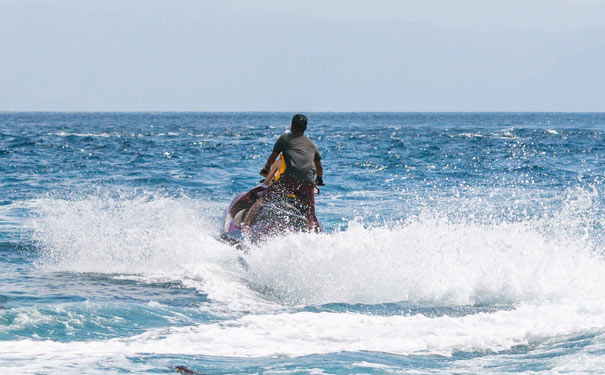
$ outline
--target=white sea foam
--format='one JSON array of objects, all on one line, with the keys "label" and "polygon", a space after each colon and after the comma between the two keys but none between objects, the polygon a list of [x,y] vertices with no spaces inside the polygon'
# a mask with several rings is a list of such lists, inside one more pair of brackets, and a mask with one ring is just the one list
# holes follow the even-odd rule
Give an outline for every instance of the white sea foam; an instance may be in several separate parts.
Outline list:
[{"label": "white sea foam", "polygon": [[73,197],[68,199],[46,198],[30,201],[28,207],[36,213],[28,224],[34,241],[41,252],[36,265],[43,271],[92,272],[135,276],[141,281],[155,282],[178,279],[184,286],[197,288],[218,304],[215,308],[232,312],[253,310],[267,304],[241,281],[242,268],[238,260],[239,252],[216,239],[219,225],[213,218],[217,215],[216,204],[200,202],[187,198],[169,198],[156,193],[119,196],[104,194]]},{"label": "white sea foam", "polygon": [[491,137],[497,139],[514,139],[515,137],[514,133],[513,135],[513,130],[512,128],[510,129],[505,129],[500,132],[492,134]]},{"label": "white sea foam", "polygon": [[167,279],[181,281],[184,285],[197,288],[212,299],[243,311],[275,304],[284,306],[318,304],[337,302],[356,303],[379,303],[405,301],[444,304],[469,304],[558,302],[564,299],[590,299],[604,291],[594,285],[605,285],[605,264],[600,254],[602,250],[584,233],[573,228],[583,228],[581,212],[590,208],[593,197],[588,193],[575,195],[566,208],[548,219],[511,222],[480,223],[461,220],[453,221],[435,214],[416,217],[395,225],[367,228],[362,223],[352,222],[347,229],[328,234],[293,234],[277,238],[252,248],[244,257],[248,265],[248,272],[238,262],[239,251],[218,241],[220,211],[213,205],[184,197],[176,198],[152,194],[133,196],[94,195],[68,199],[44,198],[31,203],[37,213],[30,223],[34,239],[40,248],[39,268],[43,270],[104,273],[134,275],[150,281]]},{"label": "white sea foam", "polygon": [[[601,254],[603,249],[586,234],[583,215],[592,205],[593,193],[571,195],[565,208],[547,217],[516,222],[479,222],[469,219],[452,220],[430,212],[398,224],[370,227],[354,221],[344,230],[326,234],[290,234],[250,248],[246,259],[248,271],[238,264],[238,251],[215,240],[219,228],[215,206],[187,198],[164,197],[160,194],[129,196],[96,195],[67,199],[46,198],[30,202],[37,216],[29,223],[41,253],[38,265],[41,270],[117,273],[116,277],[135,277],[144,282],[168,278],[205,292],[218,308],[225,310],[228,320],[196,326],[155,329],[138,336],[101,341],[63,343],[31,340],[0,342],[3,366],[23,365],[17,358],[38,358],[27,366],[38,369],[48,362],[59,365],[84,357],[91,363],[145,353],[250,357],[267,356],[297,356],[345,351],[372,351],[399,354],[430,354],[449,355],[457,351],[503,351],[519,345],[534,345],[554,337],[584,333],[601,334],[605,328],[605,266]],[[338,302],[375,304],[404,301],[441,305],[507,304],[509,309],[462,316],[375,316],[356,313],[298,312],[290,307]],[[564,363],[557,368],[568,369]]]},{"label": "white sea foam", "polygon": [[120,135],[116,133],[112,134],[106,132],[100,133],[82,133],[68,132],[60,131],[62,132],[48,133],[48,135],[55,135],[63,137],[73,136],[78,137],[99,137],[104,138],[113,137],[111,136],[119,137]]},{"label": "white sea foam", "polygon": [[595,301],[578,306],[563,304],[523,305],[514,310],[482,313],[460,317],[443,316],[430,318],[419,314],[410,316],[374,316],[350,313],[316,313],[306,312],[265,315],[248,315],[238,319],[197,326],[155,329],[134,337],[97,341],[63,343],[26,340],[0,343],[0,349],[4,360],[23,357],[69,361],[79,355],[106,357],[121,355],[154,354],[159,355],[207,355],[233,357],[292,357],[348,351],[368,351],[407,355],[426,355],[431,354],[448,356],[455,352],[492,351],[497,352],[521,345],[538,345],[551,337],[568,335],[578,331],[600,333],[605,325],[605,304]]},{"label": "white sea foam", "polygon": [[[575,333],[543,340],[533,345],[530,351],[519,351],[515,353],[488,353],[488,355],[455,361],[456,370],[464,369],[464,373],[486,373],[486,369],[500,369],[489,373],[512,373],[553,374],[602,374],[605,367],[605,358],[603,354],[605,347],[605,331],[602,329],[595,332],[591,330],[580,330]],[[442,368],[430,372],[438,374],[450,374],[452,369]]]},{"label": "white sea foam", "polygon": [[458,135],[458,136],[468,138],[481,138],[485,137],[481,134],[478,133],[464,132],[459,134]]},{"label": "white sea foam", "polygon": [[353,367],[369,368],[382,369],[392,369],[390,370],[396,369],[395,367],[382,364],[372,363],[364,361],[359,361],[361,362],[355,362],[350,365]]},{"label": "white sea foam", "polygon": [[34,202],[37,207],[37,216],[30,221],[34,240],[38,243],[42,252],[39,265],[48,270],[62,270],[86,272],[119,273],[143,273],[157,270],[170,272],[205,250],[199,245],[207,242],[209,222],[203,214],[203,208],[191,200],[142,195],[130,198],[104,196],[63,199],[41,199]]},{"label": "white sea foam", "polygon": [[247,278],[251,284],[269,291],[281,302],[296,304],[320,304],[332,302],[363,303],[376,303],[402,301],[427,302],[443,304],[478,304],[547,301],[598,295],[604,290],[593,285],[605,285],[605,264],[583,240],[562,237],[550,238],[526,223],[505,223],[486,225],[463,223],[452,223],[444,219],[426,219],[392,227],[366,228],[359,224],[354,224],[344,231],[328,235],[297,234],[276,239],[250,251],[246,257],[249,267]]}]

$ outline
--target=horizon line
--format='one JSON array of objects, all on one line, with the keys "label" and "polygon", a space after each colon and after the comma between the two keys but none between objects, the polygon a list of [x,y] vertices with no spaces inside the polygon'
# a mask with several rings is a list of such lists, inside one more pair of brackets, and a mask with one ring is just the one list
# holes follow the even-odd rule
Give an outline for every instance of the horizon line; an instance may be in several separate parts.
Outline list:
[{"label": "horizon line", "polygon": [[601,114],[605,113],[605,111],[568,111],[562,110],[546,111],[542,110],[538,111],[532,111],[524,110],[520,111],[508,110],[486,110],[470,111],[466,110],[454,111],[439,111],[435,110],[425,111],[412,110],[404,111],[394,111],[390,110],[386,111],[322,111],[313,110],[309,111],[304,110],[300,111],[280,110],[268,110],[264,111],[258,110],[0,110],[0,114],[21,113],[71,113],[75,114],[82,113],[130,113],[134,114],[139,113],[394,113],[451,113],[511,113],[568,113]]}]

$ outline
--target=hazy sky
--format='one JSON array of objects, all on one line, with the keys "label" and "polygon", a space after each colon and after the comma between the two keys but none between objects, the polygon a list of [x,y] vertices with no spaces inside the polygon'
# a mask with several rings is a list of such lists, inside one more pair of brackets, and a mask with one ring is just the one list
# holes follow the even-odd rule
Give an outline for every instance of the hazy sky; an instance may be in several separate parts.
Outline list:
[{"label": "hazy sky", "polygon": [[533,1],[447,0],[400,1],[390,0],[348,0],[264,1],[242,0],[193,1],[175,0],[78,0],[70,1],[0,0],[0,110],[103,111],[544,111],[605,111],[605,0],[537,0]]}]

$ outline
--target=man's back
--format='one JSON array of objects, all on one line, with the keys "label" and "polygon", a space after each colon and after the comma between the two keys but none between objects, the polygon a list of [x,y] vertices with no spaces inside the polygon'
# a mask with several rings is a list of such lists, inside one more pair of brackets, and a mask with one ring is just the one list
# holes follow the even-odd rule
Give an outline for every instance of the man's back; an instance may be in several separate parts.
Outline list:
[{"label": "man's back", "polygon": [[286,170],[283,176],[292,176],[302,181],[313,182],[316,172],[315,161],[322,159],[315,144],[307,137],[301,134],[288,133],[279,137],[273,149],[275,154],[283,153],[286,164]]}]

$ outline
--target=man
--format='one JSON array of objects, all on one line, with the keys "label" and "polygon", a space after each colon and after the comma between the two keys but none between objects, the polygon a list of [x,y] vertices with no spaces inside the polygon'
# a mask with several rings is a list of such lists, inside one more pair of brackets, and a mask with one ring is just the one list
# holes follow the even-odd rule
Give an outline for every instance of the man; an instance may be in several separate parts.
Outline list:
[{"label": "man", "polygon": [[315,185],[323,186],[321,158],[317,147],[304,133],[307,128],[307,117],[301,114],[296,114],[292,119],[290,133],[280,136],[274,146],[272,152],[268,158],[265,166],[259,174],[265,176],[269,173],[271,165],[275,162],[276,158],[282,153],[286,164],[286,169],[279,179],[270,185],[265,194],[265,199],[261,198],[251,207],[242,224],[247,227],[252,221],[256,212],[265,200],[271,200],[290,195],[295,195],[299,200],[304,211],[303,213],[309,222],[309,229],[313,229],[318,223],[315,213],[314,191]]}]

